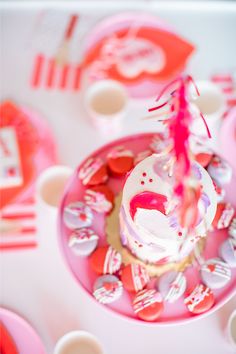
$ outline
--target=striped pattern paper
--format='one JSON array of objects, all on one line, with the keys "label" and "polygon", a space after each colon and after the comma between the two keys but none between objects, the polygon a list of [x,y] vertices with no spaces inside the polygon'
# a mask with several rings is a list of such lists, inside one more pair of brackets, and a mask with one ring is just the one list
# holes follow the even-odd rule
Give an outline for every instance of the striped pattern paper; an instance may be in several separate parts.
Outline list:
[{"label": "striped pattern paper", "polygon": [[26,202],[12,204],[5,207],[1,212],[0,226],[1,230],[0,235],[0,250],[9,250],[23,248],[32,248],[37,246],[36,231],[36,219],[35,204],[34,199]]}]

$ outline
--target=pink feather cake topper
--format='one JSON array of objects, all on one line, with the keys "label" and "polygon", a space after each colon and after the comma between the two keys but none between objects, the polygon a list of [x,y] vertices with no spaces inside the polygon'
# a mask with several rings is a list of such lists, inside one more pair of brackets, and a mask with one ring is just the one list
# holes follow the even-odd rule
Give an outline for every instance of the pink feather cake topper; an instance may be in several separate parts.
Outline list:
[{"label": "pink feather cake topper", "polygon": [[[158,102],[166,93],[170,92],[169,97],[165,102],[149,109],[149,112],[159,110],[164,107],[168,107],[166,113],[168,114],[168,118],[163,120],[163,123],[168,127],[168,138],[170,141],[170,145],[166,151],[170,154],[172,162],[168,165],[173,167],[174,163],[174,169],[176,182],[174,188],[174,195],[179,198],[181,204],[180,211],[180,222],[181,226],[191,229],[197,224],[198,218],[198,203],[201,195],[200,186],[190,186],[188,178],[191,172],[190,138],[191,134],[190,127],[194,117],[193,113],[191,111],[191,104],[189,98],[190,85],[193,85],[199,97],[199,92],[191,76],[187,75],[176,79],[166,86],[160,93],[156,100]],[[206,122],[202,114],[200,112],[199,114],[206,128],[208,137],[211,138],[210,132]]]}]

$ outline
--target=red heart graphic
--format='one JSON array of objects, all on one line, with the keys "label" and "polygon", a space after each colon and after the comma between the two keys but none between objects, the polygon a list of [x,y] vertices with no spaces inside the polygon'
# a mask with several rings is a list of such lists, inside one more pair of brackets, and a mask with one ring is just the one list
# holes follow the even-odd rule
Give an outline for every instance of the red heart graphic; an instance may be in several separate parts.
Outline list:
[{"label": "red heart graphic", "polygon": [[152,210],[157,210],[164,214],[165,214],[165,204],[167,201],[167,197],[163,195],[157,193],[146,191],[148,192],[143,192],[133,197],[130,203],[130,213],[133,220],[138,207],[139,208],[140,208]]},{"label": "red heart graphic", "polygon": [[[142,71],[136,77],[124,77],[119,71],[116,64],[108,65],[105,71],[108,77],[128,84],[138,82],[138,81],[148,79],[160,82],[166,81],[171,79],[177,75],[183,69],[188,58],[194,49],[193,45],[175,34],[163,29],[142,26],[138,32],[137,37],[148,41],[153,45],[161,49],[165,56],[165,63],[159,71],[155,72]],[[81,68],[87,69],[92,63],[96,62],[103,61],[102,57],[104,46],[109,38],[124,39],[126,38],[129,32],[130,27],[114,32],[98,41],[88,52],[85,56],[85,58]]]}]

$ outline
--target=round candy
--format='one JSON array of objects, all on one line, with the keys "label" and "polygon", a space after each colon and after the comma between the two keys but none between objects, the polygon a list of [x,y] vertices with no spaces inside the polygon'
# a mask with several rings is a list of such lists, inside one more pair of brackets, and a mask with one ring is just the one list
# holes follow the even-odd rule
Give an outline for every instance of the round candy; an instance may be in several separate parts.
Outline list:
[{"label": "round candy", "polygon": [[234,217],[230,224],[228,231],[229,236],[236,240],[236,217]]},{"label": "round candy", "polygon": [[86,205],[82,202],[75,202],[68,205],[64,208],[63,219],[67,227],[73,229],[88,227],[92,224],[93,216],[91,209]]},{"label": "round candy", "polygon": [[201,277],[203,282],[208,286],[213,289],[218,289],[223,287],[230,281],[231,277],[231,271],[229,267],[226,263],[222,261],[218,258],[212,258],[214,259],[207,260],[201,267]]},{"label": "round candy", "polygon": [[119,253],[114,249],[110,246],[104,246],[106,247],[101,247],[99,248],[91,255],[90,262],[92,269],[98,274],[113,274],[117,272],[120,269],[122,260],[121,255],[120,253]]},{"label": "round candy", "polygon": [[122,269],[121,278],[123,285],[125,289],[132,292],[134,291],[136,292],[142,290],[146,285],[149,281],[149,276],[145,268],[138,264],[129,264]]},{"label": "round candy", "polygon": [[116,276],[110,275],[104,275],[97,278],[97,279],[94,285],[93,290],[93,294],[96,299],[101,303],[106,304],[112,303],[120,298],[123,292],[123,287],[121,282]]},{"label": "round candy", "polygon": [[164,300],[170,303],[173,303],[179,299],[184,293],[186,289],[187,281],[186,283],[186,278],[182,272],[170,271],[172,272],[165,273],[161,276],[158,282],[158,288]]},{"label": "round candy", "polygon": [[211,177],[221,186],[230,182],[232,177],[232,169],[230,165],[224,160],[218,156],[214,156],[211,161],[207,169]]},{"label": "round candy", "polygon": [[84,186],[91,185],[89,186],[101,184],[106,182],[108,178],[107,167],[103,160],[99,158],[89,158],[85,163],[80,169],[79,174],[79,178]]},{"label": "round candy", "polygon": [[137,293],[133,301],[133,308],[136,315],[141,319],[145,321],[154,321],[158,319],[163,310],[163,302],[162,297],[160,293],[153,289],[145,289]]},{"label": "round candy", "polygon": [[199,314],[207,311],[213,306],[214,302],[214,297],[213,293],[210,288],[206,286],[203,284],[198,284],[192,292],[185,298],[184,302],[186,305],[189,311],[194,314]]},{"label": "round candy", "polygon": [[236,240],[232,238],[228,238],[230,239],[226,239],[221,245],[219,251],[220,256],[229,266],[233,268],[236,267]]},{"label": "round candy", "polygon": [[212,223],[213,227],[217,229],[222,229],[227,228],[230,224],[233,217],[235,213],[235,211],[233,207],[230,203],[219,203],[217,206],[216,214]]},{"label": "round candy", "polygon": [[91,209],[99,213],[106,213],[110,211],[113,207],[114,199],[114,195],[110,188],[108,186],[104,185],[98,185],[100,186],[95,186],[90,188],[86,190],[84,198],[87,205],[89,205]]},{"label": "round candy", "polygon": [[68,244],[69,246],[76,255],[83,256],[87,256],[91,254],[95,249],[97,246],[99,237],[96,234],[92,229],[87,228],[83,228],[81,229],[77,229],[73,231],[70,237]]},{"label": "round candy", "polygon": [[117,147],[110,152],[107,157],[108,166],[111,173],[116,176],[121,176],[125,174],[130,171],[133,167],[134,163],[134,156],[132,151],[128,150],[123,147]]},{"label": "round candy", "polygon": [[202,152],[195,155],[195,159],[201,166],[202,164],[202,167],[206,168],[209,164],[212,159],[213,155],[211,152]]}]

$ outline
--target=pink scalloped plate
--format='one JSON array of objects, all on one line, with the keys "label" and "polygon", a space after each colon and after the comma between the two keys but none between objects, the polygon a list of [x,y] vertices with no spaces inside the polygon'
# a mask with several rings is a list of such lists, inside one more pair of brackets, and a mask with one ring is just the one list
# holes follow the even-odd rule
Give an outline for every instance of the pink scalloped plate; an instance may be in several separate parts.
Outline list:
[{"label": "pink scalloped plate", "polygon": [[46,354],[46,352],[40,338],[33,328],[25,320],[15,313],[3,308],[0,308],[0,320],[6,328],[13,340],[18,350],[19,354],[30,354],[28,353],[37,354]]},{"label": "pink scalloped plate", "polygon": [[[131,299],[129,293],[125,291],[120,299],[110,305],[98,305],[110,310],[128,320],[134,321],[141,324],[154,325],[173,325],[195,320],[203,317],[215,311],[225,304],[236,292],[236,269],[232,269],[232,277],[228,285],[221,289],[214,291],[215,299],[215,304],[209,311],[200,315],[191,315],[187,310],[182,298],[173,304],[165,303],[164,311],[158,321],[154,323],[143,322],[136,317],[131,306]],[[64,259],[79,285],[96,301],[93,297],[92,290],[96,276],[90,268],[88,258],[79,257],[74,254],[68,246],[68,239],[70,235],[70,230],[65,226],[62,218],[64,207],[70,203],[76,201],[83,200],[85,188],[81,183],[77,176],[80,165],[78,167],[68,183],[60,207],[58,223],[59,229],[59,241]],[[131,150],[136,154],[147,149],[155,133],[145,133],[122,138],[107,145],[94,152],[91,156],[105,159],[109,151],[116,146],[123,146]],[[207,259],[217,256],[219,246],[227,236],[227,230],[213,231],[208,237],[205,249],[203,256]],[[104,230],[105,224],[105,215],[95,213],[92,227],[100,237],[99,241],[99,245],[107,244]],[[189,287],[196,285],[200,279],[197,264],[188,268],[185,273]],[[115,194],[121,192],[125,177],[121,178],[110,177],[108,184]],[[228,189],[226,200],[235,204],[236,198],[236,179],[235,175]]]}]

